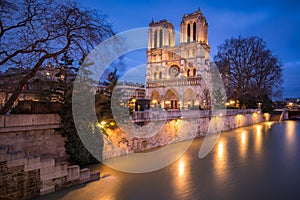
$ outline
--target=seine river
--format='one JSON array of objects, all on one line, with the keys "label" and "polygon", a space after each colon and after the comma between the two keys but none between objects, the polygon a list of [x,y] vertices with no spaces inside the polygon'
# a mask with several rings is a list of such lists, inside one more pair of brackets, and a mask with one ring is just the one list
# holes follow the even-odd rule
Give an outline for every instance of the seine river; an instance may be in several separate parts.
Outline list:
[{"label": "seine river", "polygon": [[142,174],[133,174],[121,172],[101,165],[96,165],[92,167],[101,171],[103,178],[99,181],[93,182],[83,185],[70,188],[65,190],[41,197],[38,199],[91,200],[161,200],[183,200],[187,199],[196,200],[216,200],[220,199],[237,200],[255,200],[260,199],[267,200],[282,199],[287,200],[300,200],[300,121],[287,121],[283,122],[267,122],[222,133],[212,152],[208,156],[203,159],[198,158],[199,150],[204,138],[195,139],[191,146],[183,155],[183,156],[172,164],[160,170],[154,172]]}]

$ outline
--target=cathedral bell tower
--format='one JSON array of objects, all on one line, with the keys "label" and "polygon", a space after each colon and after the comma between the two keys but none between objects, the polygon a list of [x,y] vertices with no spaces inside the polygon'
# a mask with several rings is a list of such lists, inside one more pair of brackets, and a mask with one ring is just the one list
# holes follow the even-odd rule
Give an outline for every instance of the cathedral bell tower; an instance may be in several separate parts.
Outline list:
[{"label": "cathedral bell tower", "polygon": [[187,43],[196,42],[208,45],[208,24],[205,17],[202,13],[198,7],[198,10],[195,12],[191,14],[185,14],[182,19],[182,21],[180,25],[180,33],[181,31],[180,43]]},{"label": "cathedral bell tower", "polygon": [[152,49],[166,47],[170,47],[175,46],[175,36],[174,27],[171,23],[166,20],[162,20],[157,22],[152,21],[149,25],[148,38],[148,49]]}]

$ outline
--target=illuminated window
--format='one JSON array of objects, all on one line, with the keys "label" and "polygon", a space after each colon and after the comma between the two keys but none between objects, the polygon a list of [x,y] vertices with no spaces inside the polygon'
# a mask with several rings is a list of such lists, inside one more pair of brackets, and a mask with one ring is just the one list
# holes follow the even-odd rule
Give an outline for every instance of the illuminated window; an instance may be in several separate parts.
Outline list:
[{"label": "illuminated window", "polygon": [[186,51],[186,56],[187,58],[190,57],[189,50]]}]

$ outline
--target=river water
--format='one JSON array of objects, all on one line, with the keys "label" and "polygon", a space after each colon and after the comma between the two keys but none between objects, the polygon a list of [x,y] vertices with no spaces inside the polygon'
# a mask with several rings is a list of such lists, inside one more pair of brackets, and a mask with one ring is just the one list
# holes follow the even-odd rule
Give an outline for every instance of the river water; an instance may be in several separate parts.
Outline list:
[{"label": "river water", "polygon": [[253,200],[262,199],[266,200],[283,199],[289,200],[293,199],[300,200],[300,121],[287,121],[283,122],[267,122],[226,132],[223,132],[213,150],[208,156],[203,159],[198,158],[199,150],[204,138],[195,139],[189,149],[176,161],[172,164],[160,170],[148,173],[140,174],[134,174],[121,172],[102,165],[95,165],[91,167],[101,171],[103,178],[98,181],[70,188],[48,195],[38,198],[44,200],[48,199],[81,200],[159,200],[163,199],[170,200],[183,200],[187,199],[212,200],[216,199]]}]

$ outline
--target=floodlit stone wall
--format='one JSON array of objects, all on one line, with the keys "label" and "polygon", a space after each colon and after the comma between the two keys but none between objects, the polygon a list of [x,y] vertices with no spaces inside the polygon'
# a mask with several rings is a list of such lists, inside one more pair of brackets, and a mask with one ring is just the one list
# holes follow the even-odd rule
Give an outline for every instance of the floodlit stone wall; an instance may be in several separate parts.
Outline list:
[{"label": "floodlit stone wall", "polygon": [[[181,111],[182,118],[176,119],[166,120],[155,122],[154,126],[148,126],[147,122],[144,126],[140,126],[133,123],[127,125],[121,129],[109,130],[111,129],[106,129],[107,139],[104,144],[103,153],[103,160],[135,152],[139,152],[153,149],[173,143],[189,140],[199,137],[205,136],[208,132],[210,123],[218,123],[219,118],[222,118],[224,123],[223,126],[222,131],[228,131],[240,127],[247,126],[268,120],[264,114],[262,114],[260,110],[253,109],[241,110],[233,109],[235,110],[227,110],[221,113],[226,113],[218,115],[205,110]],[[217,126],[212,126],[212,132],[217,131]],[[134,132],[140,135],[133,134]]]}]

